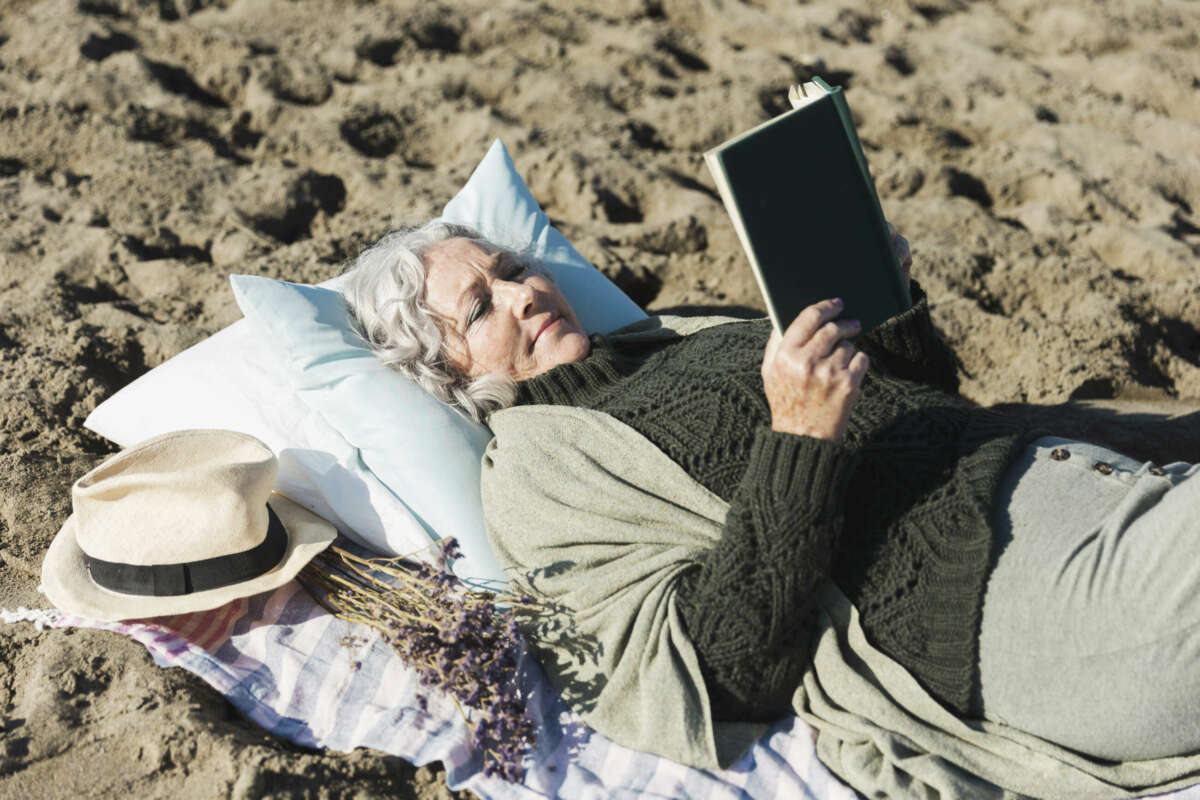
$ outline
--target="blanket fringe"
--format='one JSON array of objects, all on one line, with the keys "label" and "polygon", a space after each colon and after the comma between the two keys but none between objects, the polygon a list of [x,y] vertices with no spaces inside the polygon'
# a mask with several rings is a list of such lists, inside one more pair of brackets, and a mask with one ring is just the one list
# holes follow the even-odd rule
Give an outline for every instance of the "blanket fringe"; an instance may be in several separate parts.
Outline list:
[{"label": "blanket fringe", "polygon": [[49,627],[60,627],[66,624],[64,620],[65,616],[62,612],[55,609],[32,609],[22,606],[13,611],[6,608],[0,608],[0,620],[7,624],[11,624],[19,622],[33,622],[38,631]]}]

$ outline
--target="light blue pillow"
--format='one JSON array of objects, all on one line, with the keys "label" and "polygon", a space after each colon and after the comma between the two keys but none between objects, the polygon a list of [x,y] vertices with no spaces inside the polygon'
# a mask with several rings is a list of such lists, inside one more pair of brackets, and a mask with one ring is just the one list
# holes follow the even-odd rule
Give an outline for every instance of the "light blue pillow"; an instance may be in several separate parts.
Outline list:
[{"label": "light blue pillow", "polygon": [[[231,279],[237,303],[262,338],[277,348],[299,400],[314,410],[356,450],[362,462],[423,524],[433,540],[454,534],[461,543],[464,557],[456,566],[459,575],[476,580],[504,580],[483,534],[479,494],[480,457],[492,434],[431,397],[411,381],[386,367],[352,330],[350,318],[341,293],[333,289],[278,281],[257,276],[233,275]],[[387,542],[366,541],[373,549],[388,552]]]},{"label": "light blue pillow", "polygon": [[[452,410],[380,362],[352,330],[336,279],[319,287],[282,282],[256,276],[233,275],[231,279],[238,304],[259,335],[274,347],[290,375],[295,392],[358,452],[363,463],[426,526],[432,540],[455,535],[465,556],[454,565],[459,577],[500,587],[507,583],[487,542],[479,496],[480,460],[491,431]],[[495,141],[460,193],[445,206],[441,219],[470,226],[497,244],[533,254],[545,264],[588,332],[608,332],[646,317],[645,313],[599,271],[589,264],[551,224],[524,184],[502,143]],[[360,536],[368,546],[388,553],[387,543]]]}]

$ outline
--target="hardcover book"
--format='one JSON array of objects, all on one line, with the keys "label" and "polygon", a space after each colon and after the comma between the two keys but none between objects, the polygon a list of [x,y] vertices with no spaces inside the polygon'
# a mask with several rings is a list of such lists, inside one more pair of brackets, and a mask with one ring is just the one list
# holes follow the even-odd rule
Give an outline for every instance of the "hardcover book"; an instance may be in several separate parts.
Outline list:
[{"label": "hardcover book", "polygon": [[805,307],[823,299],[840,297],[845,301],[842,317],[860,319],[864,333],[912,304],[894,253],[887,224],[842,90],[816,78],[788,92],[793,109],[733,138],[705,153],[706,161],[755,274],[773,325],[781,334]]}]

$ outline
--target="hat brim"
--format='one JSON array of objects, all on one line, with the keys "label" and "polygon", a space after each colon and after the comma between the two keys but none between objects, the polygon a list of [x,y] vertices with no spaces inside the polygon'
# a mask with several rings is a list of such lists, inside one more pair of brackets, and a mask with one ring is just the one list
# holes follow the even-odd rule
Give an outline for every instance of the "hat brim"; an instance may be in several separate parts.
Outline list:
[{"label": "hat brim", "polygon": [[99,621],[111,621],[179,614],[215,608],[233,600],[273,590],[292,580],[310,560],[334,541],[338,533],[332,524],[279,494],[274,494],[267,500],[286,530],[288,543],[284,556],[273,569],[253,579],[223,587],[182,595],[164,597],[118,593],[94,584],[87,567],[84,553],[76,541],[74,516],[69,517],[49,547],[43,562],[42,575],[43,588],[50,601],[62,611]]}]

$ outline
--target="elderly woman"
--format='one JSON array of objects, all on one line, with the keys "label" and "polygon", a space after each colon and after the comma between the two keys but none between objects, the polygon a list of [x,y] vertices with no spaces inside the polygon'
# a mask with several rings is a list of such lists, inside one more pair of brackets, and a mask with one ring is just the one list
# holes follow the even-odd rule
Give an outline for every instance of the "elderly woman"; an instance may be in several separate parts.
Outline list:
[{"label": "elderly woman", "polygon": [[[1047,777],[1038,771],[1049,757],[1058,788],[1142,788],[1181,779],[1179,761],[1147,761],[1200,751],[1200,562],[1190,544],[1198,533],[1199,468],[1136,462],[1102,447],[1049,436],[958,397],[954,358],[932,328],[924,292],[911,284],[914,306],[865,335],[836,298],[809,306],[780,337],[766,320],[655,317],[611,334],[588,336],[544,269],[468,230],[436,222],[389,236],[361,255],[346,292],[362,334],[389,364],[476,420],[488,420],[496,436],[484,461],[484,510],[496,552],[519,586],[567,616],[567,628],[530,632],[552,677],[595,727],[629,745],[705,766],[726,765],[765,729],[762,724],[796,711],[839,743],[820,754],[842,775],[873,773],[865,782],[885,791],[921,783],[960,790],[960,766],[990,782],[1024,790]],[[891,777],[867,758],[868,766],[850,764],[863,741],[840,714],[850,709],[862,725],[888,727],[893,745],[872,744]],[[944,771],[924,772],[905,756],[927,751]],[[1122,761],[1175,767],[1131,776]],[[908,271],[907,244],[896,236],[895,248]]]}]

